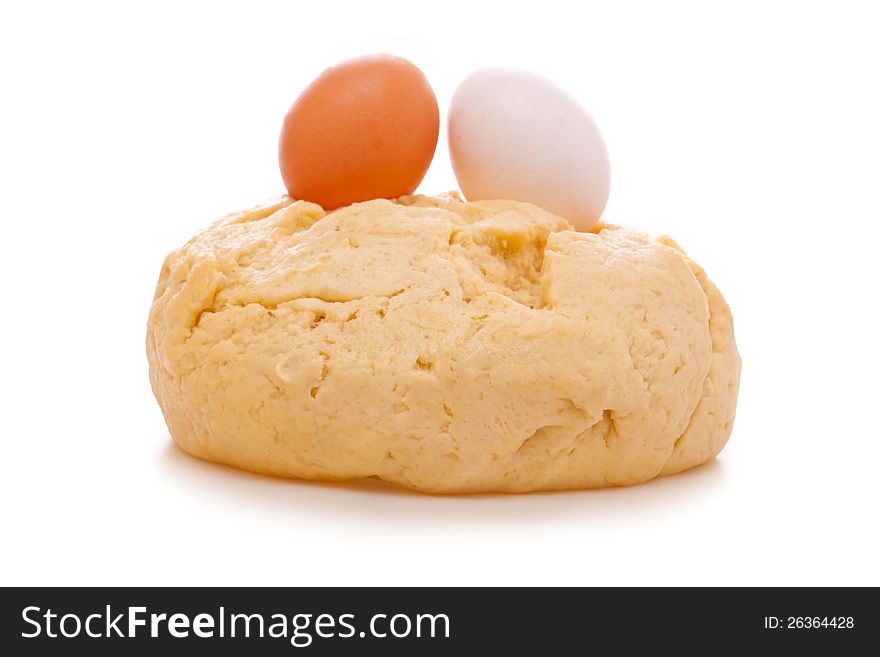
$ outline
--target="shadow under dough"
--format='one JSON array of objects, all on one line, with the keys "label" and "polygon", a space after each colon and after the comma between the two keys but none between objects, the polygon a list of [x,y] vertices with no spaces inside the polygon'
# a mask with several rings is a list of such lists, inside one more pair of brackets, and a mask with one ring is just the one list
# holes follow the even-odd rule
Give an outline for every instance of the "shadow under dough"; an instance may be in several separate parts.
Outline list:
[{"label": "shadow under dough", "polygon": [[185,453],[169,438],[160,453],[163,469],[168,473],[170,483],[188,494],[206,496],[224,504],[282,516],[334,515],[353,523],[394,524],[403,520],[415,526],[435,526],[439,524],[534,524],[553,523],[563,520],[574,522],[632,522],[676,511],[695,503],[702,502],[722,485],[726,471],[718,459],[676,475],[658,478],[644,484],[620,488],[517,494],[436,495],[418,493],[373,478],[347,483],[320,482],[272,477],[254,474],[228,466],[200,460]]}]

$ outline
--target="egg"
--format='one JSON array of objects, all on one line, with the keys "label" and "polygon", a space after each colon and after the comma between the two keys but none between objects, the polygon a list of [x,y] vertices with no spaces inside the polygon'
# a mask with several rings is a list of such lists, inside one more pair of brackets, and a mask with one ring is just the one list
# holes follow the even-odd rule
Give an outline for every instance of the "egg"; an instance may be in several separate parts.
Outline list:
[{"label": "egg", "polygon": [[290,197],[315,202],[328,209],[377,198],[392,198],[413,193],[425,175],[434,155],[439,133],[439,110],[435,95],[424,74],[412,63],[396,56],[377,54],[351,59],[327,69],[303,91],[290,108],[284,120],[279,142],[279,158],[282,177]]},{"label": "egg", "polygon": [[530,72],[505,68],[492,68],[478,71],[462,81],[454,93],[448,113],[449,150],[454,172],[462,192],[469,201],[497,199],[507,199],[532,203],[567,219],[579,230],[588,232],[596,225],[606,205],[610,187],[610,169],[606,146],[595,122],[577,100],[549,80]]}]

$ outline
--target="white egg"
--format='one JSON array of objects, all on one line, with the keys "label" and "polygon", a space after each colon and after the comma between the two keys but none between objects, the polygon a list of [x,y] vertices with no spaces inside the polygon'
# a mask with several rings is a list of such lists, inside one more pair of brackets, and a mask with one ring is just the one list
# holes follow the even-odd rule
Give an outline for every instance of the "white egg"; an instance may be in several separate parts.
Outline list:
[{"label": "white egg", "polygon": [[480,70],[466,78],[458,87],[451,102],[448,118],[449,149],[454,171],[462,192],[468,200],[508,199],[532,203],[569,220],[578,230],[589,231],[598,222],[607,202],[610,185],[610,169],[606,147],[594,120],[574,98],[550,81],[527,71],[503,68]]}]

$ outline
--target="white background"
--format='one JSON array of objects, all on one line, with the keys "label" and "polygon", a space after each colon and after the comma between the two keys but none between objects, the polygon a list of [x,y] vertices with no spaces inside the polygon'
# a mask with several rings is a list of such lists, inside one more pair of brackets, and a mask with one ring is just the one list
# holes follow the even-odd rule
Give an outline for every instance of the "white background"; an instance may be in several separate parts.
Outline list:
[{"label": "white background", "polygon": [[[880,465],[878,323],[880,188],[880,22],[867,3],[688,3],[476,2],[208,3],[4,3],[0,15],[0,177],[2,524],[0,584],[252,584],[257,585],[402,584],[407,585],[880,584],[877,508]],[[707,269],[733,308],[744,365],[739,410],[732,439],[716,462],[686,474],[627,489],[518,496],[428,497],[378,485],[322,485],[258,477],[191,459],[174,447],[149,387],[144,346],[146,318],[163,257],[215,217],[283,193],[275,154],[282,117],[302,87],[325,67],[347,57],[377,50],[409,57],[426,72],[444,110],[457,82],[472,69],[494,64],[523,66],[552,77],[581,99],[603,130],[612,160],[612,192],[605,219],[676,238]],[[443,136],[422,191],[436,192],[455,187]]]}]

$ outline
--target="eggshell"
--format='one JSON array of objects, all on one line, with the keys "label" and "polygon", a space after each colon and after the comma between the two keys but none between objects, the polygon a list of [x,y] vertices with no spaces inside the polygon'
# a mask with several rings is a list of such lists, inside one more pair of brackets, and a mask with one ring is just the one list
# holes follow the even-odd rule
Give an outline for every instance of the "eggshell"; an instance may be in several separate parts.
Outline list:
[{"label": "eggshell", "polygon": [[448,114],[449,147],[453,168],[461,190],[468,200],[508,199],[532,203],[571,221],[579,231],[589,231],[596,225],[606,205],[610,187],[610,169],[606,147],[595,122],[577,100],[549,80],[527,71],[504,68],[480,70],[466,78],[455,91]]},{"label": "eggshell", "polygon": [[282,176],[289,194],[294,198],[315,202],[329,209],[378,198],[392,198],[413,193],[424,176],[434,155],[439,131],[439,112],[436,98],[424,74],[409,61],[395,56],[378,54],[359,57],[341,63],[326,70],[306,88],[293,104],[284,120],[279,143],[279,159]]}]

